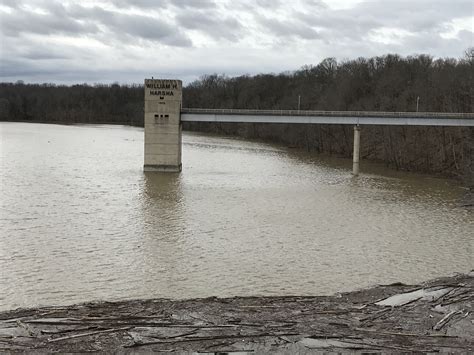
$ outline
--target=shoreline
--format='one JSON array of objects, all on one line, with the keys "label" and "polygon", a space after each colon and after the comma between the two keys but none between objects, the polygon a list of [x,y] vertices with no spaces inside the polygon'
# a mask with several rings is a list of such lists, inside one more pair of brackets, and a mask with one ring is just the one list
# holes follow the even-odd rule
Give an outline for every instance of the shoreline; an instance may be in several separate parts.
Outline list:
[{"label": "shoreline", "polygon": [[195,351],[209,353],[242,351],[252,353],[310,353],[328,351],[347,353],[374,351],[383,352],[434,352],[467,353],[474,351],[474,272],[436,279],[413,286],[397,283],[329,296],[244,297],[187,299],[182,300],[156,299],[85,303],[66,306],[51,306],[0,312],[0,351],[79,352],[102,351],[127,352],[167,352],[190,353]]}]

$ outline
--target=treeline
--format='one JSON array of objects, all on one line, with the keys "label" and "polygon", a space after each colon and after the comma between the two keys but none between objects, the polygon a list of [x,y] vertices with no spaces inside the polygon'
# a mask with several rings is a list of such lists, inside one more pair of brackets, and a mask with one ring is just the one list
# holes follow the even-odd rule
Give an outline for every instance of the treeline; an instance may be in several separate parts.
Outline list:
[{"label": "treeline", "polygon": [[[420,111],[457,112],[473,112],[473,97],[474,49],[470,49],[462,59],[434,59],[426,54],[404,58],[397,55],[390,55],[337,62],[334,58],[328,58],[314,66],[305,66],[299,70],[277,74],[246,75],[232,78],[224,75],[206,75],[186,86],[183,93],[183,106],[197,108],[289,109],[319,110],[415,111],[418,102]],[[25,84],[20,81],[15,83],[0,83],[0,120],[31,121],[74,123],[113,123],[143,125],[143,85],[91,85],[83,84],[68,86],[49,84]]]},{"label": "treeline", "polygon": [[223,75],[207,75],[187,86],[184,93],[184,103],[185,107],[208,108],[288,109],[298,109],[298,104],[302,110],[355,110],[378,111],[415,111],[419,102],[419,111],[456,112],[473,112],[473,76],[474,70],[473,51],[469,49],[463,59],[435,59],[426,55],[411,56],[404,58],[397,55],[389,55],[367,59],[363,58],[338,63],[334,58],[328,58],[315,66],[306,66],[297,71],[278,74],[264,74],[253,76],[227,77]]},{"label": "treeline", "polygon": [[0,120],[63,123],[105,123],[143,126],[143,85],[120,85],[116,84],[108,85],[99,84],[93,85],[84,84],[68,86],[49,84],[25,84],[21,81],[14,83],[0,83]]}]

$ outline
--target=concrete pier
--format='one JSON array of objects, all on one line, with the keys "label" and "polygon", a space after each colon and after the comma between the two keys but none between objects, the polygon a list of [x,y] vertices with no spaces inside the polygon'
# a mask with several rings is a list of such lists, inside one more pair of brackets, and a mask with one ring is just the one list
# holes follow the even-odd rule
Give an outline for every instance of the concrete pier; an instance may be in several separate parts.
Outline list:
[{"label": "concrete pier", "polygon": [[354,137],[353,158],[353,175],[357,176],[359,173],[360,166],[359,162],[360,158],[360,127],[361,126],[358,125],[354,126]]},{"label": "concrete pier", "polygon": [[145,79],[144,128],[145,133],[144,146],[144,171],[173,172],[180,172],[182,167],[181,160],[181,142],[182,130],[180,117],[182,98],[182,82],[179,80],[167,80]]}]

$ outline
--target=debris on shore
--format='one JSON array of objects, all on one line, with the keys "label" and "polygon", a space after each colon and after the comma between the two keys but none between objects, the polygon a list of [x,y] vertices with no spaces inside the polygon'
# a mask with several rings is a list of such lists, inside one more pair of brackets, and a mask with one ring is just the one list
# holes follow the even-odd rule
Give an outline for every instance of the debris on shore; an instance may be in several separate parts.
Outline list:
[{"label": "debris on shore", "polygon": [[460,202],[461,207],[472,208],[474,208],[474,186],[471,186],[464,195],[461,200],[461,204]]},{"label": "debris on shore", "polygon": [[59,307],[46,307],[0,312],[0,351],[70,352],[117,351],[127,353],[146,352],[211,353],[241,352],[246,353],[295,353],[304,354],[333,351],[340,353],[394,353],[407,352],[474,353],[474,273],[433,280],[420,285],[411,286],[399,283],[331,296],[245,297],[178,300],[162,299],[88,303]]}]

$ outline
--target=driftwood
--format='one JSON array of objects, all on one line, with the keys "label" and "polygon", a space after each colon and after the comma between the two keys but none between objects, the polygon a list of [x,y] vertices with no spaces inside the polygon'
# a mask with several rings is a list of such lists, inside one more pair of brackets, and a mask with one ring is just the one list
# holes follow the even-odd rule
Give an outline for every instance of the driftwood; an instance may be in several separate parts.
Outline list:
[{"label": "driftwood", "polygon": [[357,331],[362,332],[366,332],[379,334],[386,335],[400,336],[419,337],[438,337],[453,338],[457,338],[457,336],[453,336],[442,334],[425,334],[409,333],[391,332],[385,331],[381,331],[370,329],[356,328]]},{"label": "driftwood", "polygon": [[[238,297],[223,299],[215,298],[183,300],[137,300],[131,301],[92,303],[66,307],[46,307],[39,309],[19,310],[0,313],[0,351],[17,352],[126,352],[135,347],[148,352],[192,352],[208,350],[213,352],[252,351],[261,352],[310,354],[316,349],[339,353],[372,350],[384,352],[449,352],[474,353],[474,322],[473,315],[474,275],[458,275],[413,286],[396,284],[332,296],[320,297]],[[404,299],[404,294],[426,289],[431,298]],[[401,295],[402,305],[386,306],[375,304],[396,295]],[[441,297],[431,295],[429,291],[449,287],[449,292],[443,292]]]},{"label": "driftwood", "polygon": [[449,321],[457,315],[460,314],[464,313],[463,312],[462,310],[456,310],[458,311],[453,311],[448,314],[439,321],[433,328],[433,329],[437,331],[442,329]]},{"label": "driftwood", "polygon": [[81,337],[85,337],[100,334],[115,332],[120,331],[129,330],[132,328],[130,327],[124,327],[120,328],[110,329],[96,331],[92,332],[76,334],[74,335],[56,338],[52,339],[48,339],[48,342],[55,342],[67,340]]},{"label": "driftwood", "polygon": [[44,334],[54,335],[55,334],[62,334],[72,332],[89,330],[96,329],[98,329],[98,326],[88,326],[90,327],[74,328],[70,329],[54,330],[41,330],[41,333]]},{"label": "driftwood", "polygon": [[144,345],[176,343],[203,341],[212,341],[226,339],[241,339],[250,338],[273,337],[285,336],[298,335],[298,333],[279,334],[271,333],[263,333],[261,334],[235,335],[219,335],[204,337],[185,337],[179,340],[167,340],[157,341],[142,343],[136,343],[127,347],[144,346]]}]

